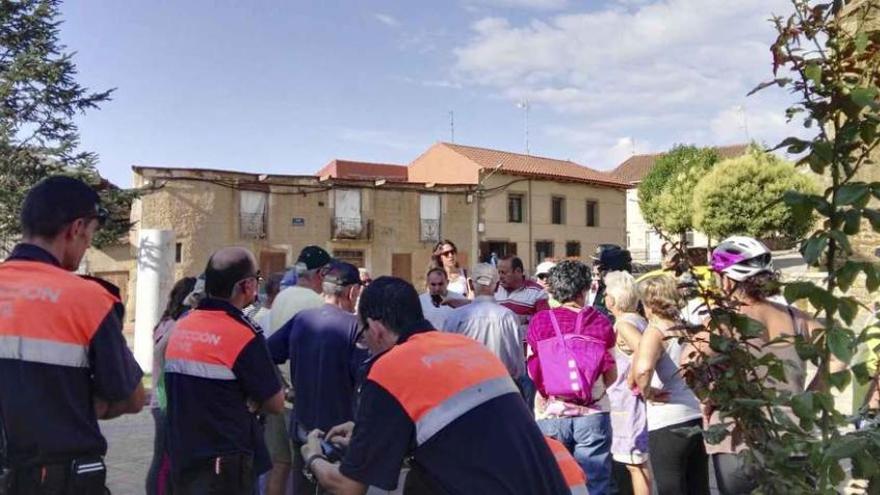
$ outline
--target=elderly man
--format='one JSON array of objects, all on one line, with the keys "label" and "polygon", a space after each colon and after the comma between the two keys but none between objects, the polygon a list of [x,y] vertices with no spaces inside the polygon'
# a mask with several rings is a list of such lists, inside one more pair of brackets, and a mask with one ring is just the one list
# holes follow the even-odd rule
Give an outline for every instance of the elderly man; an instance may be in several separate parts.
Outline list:
[{"label": "elderly man", "polygon": [[205,271],[206,298],[196,308],[178,321],[170,337],[166,354],[165,376],[168,405],[168,441],[174,481],[174,494],[205,494],[251,495],[256,477],[270,468],[259,464],[259,453],[265,455],[264,439],[254,412],[281,413],[284,403],[282,389],[262,335],[240,311],[253,300],[258,288],[257,266],[252,253],[242,248],[223,248],[212,255]]},{"label": "elderly man", "polygon": [[[298,447],[304,443],[307,432],[316,429],[326,431],[333,426],[352,420],[354,415],[355,394],[359,368],[367,358],[367,351],[358,346],[359,324],[354,312],[362,287],[358,268],[348,263],[334,261],[324,270],[322,283],[324,306],[299,312],[294,318],[269,339],[269,348],[276,363],[281,364],[289,360],[292,385],[297,394],[289,427],[290,439]],[[315,486],[302,475],[303,459],[295,450],[293,460],[295,493],[315,493]]]},{"label": "elderly man", "polygon": [[445,330],[452,333],[458,333],[469,337],[481,343],[491,351],[503,362],[511,376],[518,383],[525,373],[525,362],[521,345],[525,335],[521,334],[517,316],[509,309],[499,304],[494,297],[499,281],[498,273],[494,267],[486,262],[473,267],[470,281],[471,289],[476,296],[472,303],[454,310],[447,319]]},{"label": "elderly man", "polygon": [[447,317],[452,313],[455,306],[468,301],[465,297],[455,292],[448,291],[448,277],[446,271],[442,268],[434,268],[427,272],[427,292],[421,294],[419,298],[425,318],[430,322],[435,329],[444,329]]}]

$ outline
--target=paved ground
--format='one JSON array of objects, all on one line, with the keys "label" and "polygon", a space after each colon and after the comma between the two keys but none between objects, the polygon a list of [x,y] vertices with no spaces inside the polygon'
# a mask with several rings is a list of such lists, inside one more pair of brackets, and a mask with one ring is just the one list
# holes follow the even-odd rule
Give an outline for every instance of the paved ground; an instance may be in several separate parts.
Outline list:
[{"label": "paved ground", "polygon": [[114,495],[140,495],[145,493],[144,481],[152,458],[154,431],[153,421],[148,407],[137,415],[127,415],[113,420],[101,422],[101,428],[110,445],[106,460],[108,468],[108,487]]}]

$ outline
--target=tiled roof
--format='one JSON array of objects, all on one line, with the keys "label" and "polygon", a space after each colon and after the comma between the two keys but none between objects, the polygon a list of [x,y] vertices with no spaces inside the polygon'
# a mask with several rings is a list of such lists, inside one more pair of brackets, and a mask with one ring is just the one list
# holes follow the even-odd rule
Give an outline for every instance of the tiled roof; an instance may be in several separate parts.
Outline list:
[{"label": "tiled roof", "polygon": [[318,177],[328,176],[332,178],[347,179],[384,179],[397,182],[406,182],[408,178],[408,171],[407,166],[343,160],[333,160],[315,174]]},{"label": "tiled roof", "polygon": [[[625,161],[612,171],[610,173],[626,183],[633,184],[640,182],[648,173],[654,165],[655,160],[666,153],[656,153],[652,154],[634,155]],[[744,155],[749,145],[745,144],[736,145],[717,147],[715,149],[721,159],[733,158]]]},{"label": "tiled roof", "polygon": [[568,160],[561,160],[537,156],[449,143],[440,143],[474,162],[484,169],[493,169],[501,163],[501,170],[510,174],[591,183],[615,187],[622,187],[628,185],[609,173],[598,171],[578,164]]}]

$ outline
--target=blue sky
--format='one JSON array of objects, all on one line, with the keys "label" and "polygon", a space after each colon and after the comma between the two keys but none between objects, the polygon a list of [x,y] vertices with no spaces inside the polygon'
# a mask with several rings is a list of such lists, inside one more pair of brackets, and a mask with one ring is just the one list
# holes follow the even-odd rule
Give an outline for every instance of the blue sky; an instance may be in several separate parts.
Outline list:
[{"label": "blue sky", "polygon": [[334,157],[406,164],[435,142],[450,140],[449,111],[455,111],[455,142],[514,151],[524,150],[523,112],[515,103],[530,100],[530,149],[535,154],[573,160],[598,169],[611,168],[634,152],[658,152],[680,142],[708,145],[730,144],[752,138],[771,144],[791,131],[781,114],[790,97],[779,90],[746,99],[746,91],[769,76],[770,13],[790,10],[785,0],[608,0],[604,2],[563,0],[334,1],[230,0],[144,1],[70,0],[62,6],[62,40],[76,55],[80,82],[94,89],[118,88],[113,101],[79,119],[83,148],[100,153],[100,172],[122,186],[130,185],[132,165],[199,167],[291,174],[313,173]]}]

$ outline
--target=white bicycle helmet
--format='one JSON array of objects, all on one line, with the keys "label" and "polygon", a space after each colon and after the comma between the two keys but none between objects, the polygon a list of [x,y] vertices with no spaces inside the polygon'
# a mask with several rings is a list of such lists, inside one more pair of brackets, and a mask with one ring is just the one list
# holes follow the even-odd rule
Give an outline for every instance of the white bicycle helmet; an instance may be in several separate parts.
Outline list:
[{"label": "white bicycle helmet", "polygon": [[721,242],[712,252],[711,265],[714,271],[721,273],[734,280],[740,282],[760,273],[773,272],[772,257],[770,250],[761,242],[751,237],[745,236],[731,236]]}]

